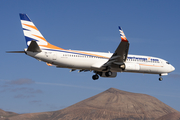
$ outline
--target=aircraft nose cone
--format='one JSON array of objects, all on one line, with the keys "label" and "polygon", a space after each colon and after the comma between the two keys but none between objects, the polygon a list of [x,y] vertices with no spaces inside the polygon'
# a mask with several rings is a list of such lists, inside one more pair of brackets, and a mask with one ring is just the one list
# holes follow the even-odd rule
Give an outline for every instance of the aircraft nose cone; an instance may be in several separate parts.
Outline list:
[{"label": "aircraft nose cone", "polygon": [[175,69],[175,67],[171,66],[171,71],[174,71]]}]

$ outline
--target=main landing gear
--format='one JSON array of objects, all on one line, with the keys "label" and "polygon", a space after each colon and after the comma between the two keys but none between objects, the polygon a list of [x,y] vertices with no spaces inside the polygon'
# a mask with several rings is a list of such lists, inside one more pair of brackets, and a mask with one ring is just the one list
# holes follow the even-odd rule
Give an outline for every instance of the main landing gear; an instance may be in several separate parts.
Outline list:
[{"label": "main landing gear", "polygon": [[112,72],[111,71],[107,71],[105,74],[107,78],[108,77],[112,75]]},{"label": "main landing gear", "polygon": [[95,72],[96,74],[92,76],[92,79],[95,80],[99,79],[99,76],[103,77],[101,76],[106,77],[108,77],[112,75],[112,72],[110,71],[108,71],[104,73],[102,72]]},{"label": "main landing gear", "polygon": [[99,79],[99,76],[96,74],[92,76],[92,79],[95,80]]}]

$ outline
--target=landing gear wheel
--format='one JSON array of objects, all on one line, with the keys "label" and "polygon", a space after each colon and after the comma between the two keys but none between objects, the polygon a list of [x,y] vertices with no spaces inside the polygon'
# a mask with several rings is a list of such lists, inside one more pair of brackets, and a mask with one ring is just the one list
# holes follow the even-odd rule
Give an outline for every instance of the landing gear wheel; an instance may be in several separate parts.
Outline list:
[{"label": "landing gear wheel", "polygon": [[94,80],[100,79],[98,78],[100,77],[96,74],[97,75],[93,75],[92,78]]},{"label": "landing gear wheel", "polygon": [[109,71],[105,73],[106,77],[108,77],[112,75],[112,73],[113,72]]},{"label": "landing gear wheel", "polygon": [[164,79],[161,77],[160,76],[159,81],[162,81]]},{"label": "landing gear wheel", "polygon": [[159,76],[159,81],[162,81],[163,79],[161,76],[163,75],[159,74],[160,78]]}]

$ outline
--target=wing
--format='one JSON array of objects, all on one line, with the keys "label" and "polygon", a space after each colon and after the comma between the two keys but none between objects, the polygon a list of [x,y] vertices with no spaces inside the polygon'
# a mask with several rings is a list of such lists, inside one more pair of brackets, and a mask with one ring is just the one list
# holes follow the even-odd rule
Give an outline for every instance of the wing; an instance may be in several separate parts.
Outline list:
[{"label": "wing", "polygon": [[113,64],[117,65],[121,65],[126,61],[128,53],[129,47],[129,43],[121,27],[119,26],[120,35],[121,39],[121,41],[119,45],[114,53],[108,61],[109,62],[107,62],[102,66],[106,67],[109,66],[109,67]]}]

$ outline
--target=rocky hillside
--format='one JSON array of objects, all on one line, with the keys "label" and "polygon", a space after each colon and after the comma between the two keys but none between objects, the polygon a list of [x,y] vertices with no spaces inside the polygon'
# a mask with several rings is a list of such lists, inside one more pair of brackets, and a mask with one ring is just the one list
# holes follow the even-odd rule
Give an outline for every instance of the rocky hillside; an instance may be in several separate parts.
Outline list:
[{"label": "rocky hillside", "polygon": [[175,112],[176,113],[170,113],[163,116],[155,120],[180,120],[180,111],[179,113]]},{"label": "rocky hillside", "polygon": [[82,101],[64,109],[58,111],[50,112],[39,113],[23,114],[10,117],[7,117],[6,120],[156,120],[154,119],[161,120],[167,120],[163,118],[171,117],[176,114],[178,118],[179,112],[172,108],[155,98],[151,96],[143,94],[133,93],[119,90],[114,88],[111,88],[101,93]]},{"label": "rocky hillside", "polygon": [[1,109],[0,110],[0,120],[4,119],[5,118],[14,116],[19,115],[19,114],[12,112],[5,111]]}]

